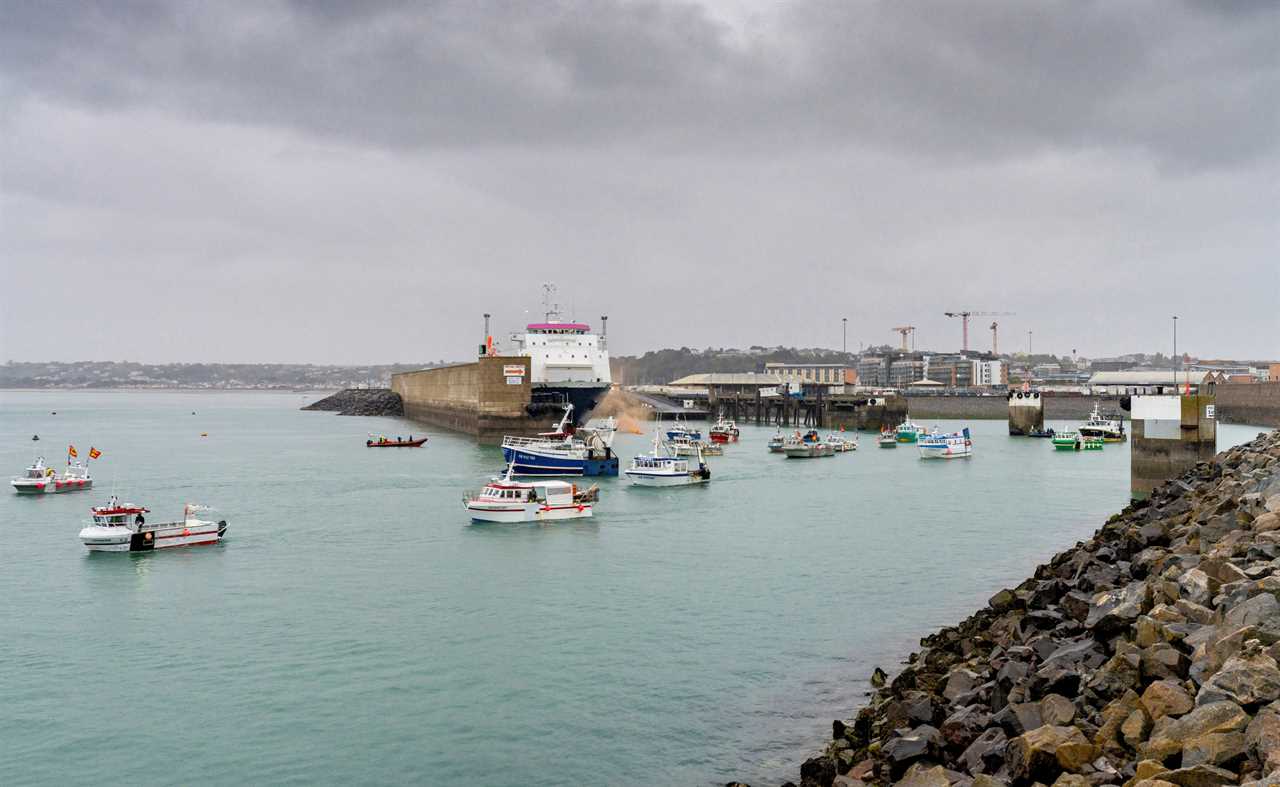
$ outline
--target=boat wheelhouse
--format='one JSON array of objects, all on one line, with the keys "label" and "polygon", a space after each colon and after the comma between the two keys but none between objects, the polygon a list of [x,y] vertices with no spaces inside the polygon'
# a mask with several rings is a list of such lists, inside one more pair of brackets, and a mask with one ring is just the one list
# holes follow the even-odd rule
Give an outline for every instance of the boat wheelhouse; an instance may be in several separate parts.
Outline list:
[{"label": "boat wheelhouse", "polygon": [[972,455],[973,445],[969,429],[965,427],[961,432],[947,433],[942,433],[935,427],[933,431],[918,437],[917,444],[922,459],[943,459],[966,458]]},{"label": "boat wheelhouse", "polygon": [[107,505],[91,508],[92,524],[80,530],[79,538],[90,551],[123,552],[150,551],[158,549],[215,544],[222,539],[227,528],[226,520],[215,522],[198,519],[195,513],[209,509],[188,503],[181,521],[162,523],[147,523],[144,515],[150,510],[134,504],[122,503],[113,495]]},{"label": "boat wheelhouse", "polygon": [[896,441],[902,443],[915,443],[920,435],[924,434],[926,430],[921,426],[912,422],[908,419],[906,419],[896,427]]}]

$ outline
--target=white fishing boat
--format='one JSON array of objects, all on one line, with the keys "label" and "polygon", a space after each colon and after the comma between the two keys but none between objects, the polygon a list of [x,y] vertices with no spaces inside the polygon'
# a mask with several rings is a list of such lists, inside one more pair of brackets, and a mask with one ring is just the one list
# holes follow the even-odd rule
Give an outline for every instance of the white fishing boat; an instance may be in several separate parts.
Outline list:
[{"label": "white fishing boat", "polygon": [[93,523],[80,531],[79,538],[90,551],[131,552],[190,546],[216,544],[222,539],[227,528],[226,520],[216,522],[199,519],[196,514],[209,508],[202,506],[188,504],[184,509],[183,519],[175,522],[147,523],[144,516],[150,510],[138,505],[122,503],[113,495],[105,506],[91,508]]},{"label": "white fishing boat", "polygon": [[44,459],[40,457],[28,467],[23,476],[16,476],[11,479],[11,485],[18,494],[44,494],[80,491],[92,488],[93,480],[86,465],[82,465],[78,462],[69,463],[61,473],[46,465]]},{"label": "white fishing boat", "polygon": [[812,458],[834,456],[836,451],[831,444],[821,440],[816,431],[811,431],[802,435],[798,432],[784,443],[783,453],[789,458]]},{"label": "white fishing boat", "polygon": [[710,482],[711,474],[709,467],[699,451],[696,467],[691,467],[689,460],[674,455],[661,438],[660,427],[655,433],[652,453],[634,456],[631,466],[623,472],[634,485],[659,487],[692,485]]},{"label": "white fishing boat", "polygon": [[513,480],[513,464],[508,464],[506,475],[492,479],[480,492],[463,495],[463,505],[473,521],[499,523],[547,522],[593,517],[593,504],[598,501],[599,488],[594,486],[581,491],[571,482],[556,480],[539,480],[523,482]]},{"label": "white fishing boat", "polygon": [[942,433],[936,427],[930,432],[918,436],[917,443],[922,459],[941,459],[964,458],[972,456],[973,446],[969,428],[964,428],[961,432],[949,433]]},{"label": "white fishing boat", "polygon": [[842,433],[832,433],[826,437],[826,442],[831,445],[834,451],[838,453],[856,451],[858,447],[858,443],[856,437],[851,439],[847,437]]},{"label": "white fishing boat", "polygon": [[1114,414],[1101,414],[1099,402],[1095,402],[1090,418],[1078,431],[1080,437],[1101,439],[1105,442],[1122,442],[1127,440],[1122,417]]},{"label": "white fishing boat", "polygon": [[773,453],[783,453],[785,445],[786,439],[780,427],[772,438],[770,438],[767,444],[769,451]]}]

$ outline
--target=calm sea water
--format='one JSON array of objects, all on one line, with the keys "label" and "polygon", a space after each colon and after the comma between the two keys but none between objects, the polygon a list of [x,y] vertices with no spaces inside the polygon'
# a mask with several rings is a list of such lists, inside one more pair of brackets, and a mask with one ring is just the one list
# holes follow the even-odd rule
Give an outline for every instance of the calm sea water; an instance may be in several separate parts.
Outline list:
[{"label": "calm sea water", "polygon": [[[277,394],[0,392],[0,460],[15,475],[39,453],[59,463],[66,443],[102,449],[95,492],[30,498],[0,493],[0,784],[428,783],[505,785],[721,783],[735,777],[766,784],[796,777],[798,762],[829,736],[829,722],[860,704],[873,665],[893,666],[931,628],[953,622],[1050,555],[1089,534],[1128,499],[1128,446],[1109,446],[1101,453],[1055,454],[1045,441],[1008,439],[1003,422],[973,422],[977,456],[967,461],[921,463],[914,448],[877,449],[868,435],[858,453],[802,462],[765,453],[769,430],[748,428],[724,458],[714,458],[710,487],[638,491],[607,479],[595,520],[549,526],[470,526],[459,498],[500,468],[500,451],[439,431],[423,450],[367,450],[365,433],[424,431],[398,419],[347,418],[296,410],[314,397]],[[223,545],[140,555],[88,555],[75,536],[88,513],[114,486],[123,497],[171,518],[189,501],[212,504],[231,527]],[[1251,439],[1258,428],[1221,426],[1219,447]],[[645,437],[619,438],[624,459],[644,448]]]}]

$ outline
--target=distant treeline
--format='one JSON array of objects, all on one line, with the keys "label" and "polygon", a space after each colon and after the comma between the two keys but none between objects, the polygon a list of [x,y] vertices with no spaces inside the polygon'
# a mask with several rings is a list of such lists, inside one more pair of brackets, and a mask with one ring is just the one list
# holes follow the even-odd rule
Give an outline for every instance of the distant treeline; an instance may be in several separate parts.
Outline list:
[{"label": "distant treeline", "polygon": [[387,387],[392,373],[440,365],[444,362],[430,363],[350,366],[301,364],[223,364],[219,363],[147,364],[132,362],[19,362],[11,361],[0,367],[0,388],[200,388],[223,389],[334,389],[365,386]]}]

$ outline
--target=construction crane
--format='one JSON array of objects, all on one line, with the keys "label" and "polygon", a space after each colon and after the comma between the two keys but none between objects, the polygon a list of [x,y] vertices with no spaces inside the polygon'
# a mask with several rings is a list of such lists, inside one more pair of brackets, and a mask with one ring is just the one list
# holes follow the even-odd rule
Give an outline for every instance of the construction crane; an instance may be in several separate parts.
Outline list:
[{"label": "construction crane", "polygon": [[892,329],[892,330],[901,334],[901,349],[905,352],[908,348],[908,336],[911,335],[912,341],[912,349],[914,349],[914,331],[916,330],[915,326],[900,326]]},{"label": "construction crane", "polygon": [[963,337],[962,350],[968,352],[968,324],[970,316],[1014,316],[1015,313],[1009,312],[999,312],[977,311],[965,310],[967,311],[944,312],[945,316],[962,318],[962,325]]}]

